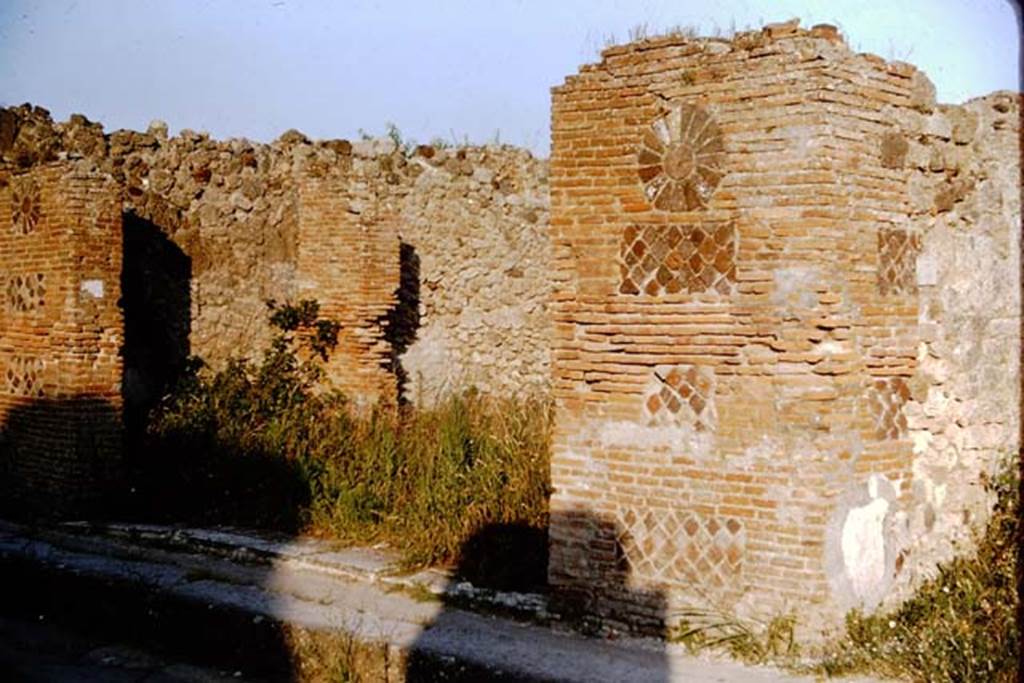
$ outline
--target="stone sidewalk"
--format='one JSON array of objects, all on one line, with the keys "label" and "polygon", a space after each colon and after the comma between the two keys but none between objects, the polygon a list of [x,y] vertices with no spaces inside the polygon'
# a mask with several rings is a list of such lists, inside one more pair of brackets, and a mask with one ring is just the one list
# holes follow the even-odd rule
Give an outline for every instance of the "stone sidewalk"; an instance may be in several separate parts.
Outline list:
[{"label": "stone sidewalk", "polygon": [[[34,567],[30,570],[102,581],[102,585],[128,587],[193,606],[198,617],[189,616],[189,624],[227,610],[255,624],[283,624],[309,633],[341,635],[348,642],[380,653],[368,677],[383,680],[474,680],[478,679],[560,681],[744,681],[812,681],[776,670],[689,655],[684,648],[652,639],[586,637],[559,626],[557,616],[548,613],[545,596],[488,591],[455,581],[439,569],[404,575],[397,570],[394,556],[376,549],[338,549],[325,542],[308,539],[288,540],[226,530],[176,528],[146,525],[95,525],[76,523],[33,529],[0,522],[0,568],[16,562]],[[451,607],[477,605],[480,610]]]}]

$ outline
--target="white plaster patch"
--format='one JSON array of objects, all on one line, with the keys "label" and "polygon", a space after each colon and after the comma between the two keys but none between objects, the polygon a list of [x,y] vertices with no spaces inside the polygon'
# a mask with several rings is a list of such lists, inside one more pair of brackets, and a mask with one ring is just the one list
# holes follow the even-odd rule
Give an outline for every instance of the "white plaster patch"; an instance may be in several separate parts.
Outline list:
[{"label": "white plaster patch", "polygon": [[884,521],[890,505],[885,498],[875,498],[865,505],[852,508],[847,515],[841,531],[841,548],[845,573],[856,596],[862,600],[874,593],[885,578],[886,564]]},{"label": "white plaster patch", "polygon": [[96,299],[102,299],[104,296],[104,282],[101,280],[83,280],[80,287],[82,292],[87,294]]},{"label": "white plaster patch", "polygon": [[612,448],[637,448],[663,446],[687,449],[693,455],[710,453],[713,442],[712,433],[705,431],[699,431],[688,425],[676,426],[648,426],[629,421],[608,421],[600,424],[597,435],[602,446]]},{"label": "white plaster patch", "polygon": [[462,364],[452,351],[455,344],[444,328],[431,326],[419,331],[416,339],[400,357],[400,361],[409,379],[409,384],[406,389],[410,397],[420,406],[432,406],[437,404],[453,387],[469,385],[469,378],[465,376]]},{"label": "white plaster patch", "polygon": [[932,433],[925,429],[912,431],[910,435],[914,455],[922,455],[926,454],[933,439]]},{"label": "white plaster patch", "polygon": [[[820,460],[823,454],[819,445],[802,437],[794,439],[780,438],[774,435],[763,434],[758,442],[744,449],[742,455],[730,459],[736,466],[774,460],[784,456],[789,462],[812,462]],[[850,451],[856,459],[862,449],[858,441],[853,439],[850,446]]]},{"label": "white plaster patch", "polygon": [[785,131],[793,144],[793,148],[801,155],[807,156],[814,152],[818,145],[809,127],[805,126],[794,126]]},{"label": "white plaster patch", "polygon": [[818,299],[816,290],[823,280],[821,270],[815,267],[792,267],[788,268],[779,268],[773,271],[774,287],[771,296],[772,303],[785,308],[813,308],[817,303]]},{"label": "white plaster patch", "polygon": [[816,348],[818,352],[824,355],[831,355],[849,352],[849,345],[838,341],[827,340],[819,343]]},{"label": "white plaster patch", "polygon": [[937,285],[939,280],[938,261],[934,254],[928,253],[923,253],[918,256],[916,267],[916,278],[918,286],[933,286]]}]

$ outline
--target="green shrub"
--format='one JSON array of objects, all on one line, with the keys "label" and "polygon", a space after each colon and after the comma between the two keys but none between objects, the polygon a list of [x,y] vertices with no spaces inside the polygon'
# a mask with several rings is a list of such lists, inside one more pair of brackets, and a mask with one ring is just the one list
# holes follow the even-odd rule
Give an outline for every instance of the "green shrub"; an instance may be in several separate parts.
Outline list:
[{"label": "green shrub", "polygon": [[148,430],[148,444],[138,477],[138,499],[146,515],[172,521],[245,525],[308,533],[352,543],[386,542],[404,552],[409,565],[456,561],[466,540],[488,525],[522,525],[545,530],[547,519],[550,407],[546,401],[491,399],[471,393],[454,397],[434,409],[379,408],[367,413],[354,412],[343,395],[318,388],[324,360],[337,339],[337,323],[321,320],[315,301],[282,306],[270,301],[270,322],[279,331],[259,364],[236,359],[216,373],[195,360],[155,413]]},{"label": "green shrub", "polygon": [[940,567],[938,575],[919,589],[914,597],[890,614],[866,616],[853,611],[847,618],[847,637],[833,647],[818,668],[819,672],[831,675],[864,672],[922,681],[1017,681],[1018,641],[1016,573],[1019,526],[1019,471],[1010,464],[1002,474],[985,484],[997,496],[993,513],[973,555],[958,558]]}]

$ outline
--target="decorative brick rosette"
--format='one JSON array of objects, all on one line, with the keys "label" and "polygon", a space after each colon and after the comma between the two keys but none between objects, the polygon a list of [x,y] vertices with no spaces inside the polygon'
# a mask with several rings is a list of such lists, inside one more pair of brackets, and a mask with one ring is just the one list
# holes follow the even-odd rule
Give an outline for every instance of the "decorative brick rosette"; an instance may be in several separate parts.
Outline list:
[{"label": "decorative brick rosette", "polygon": [[719,127],[705,110],[698,106],[682,104],[674,106],[671,110],[656,120],[644,134],[638,154],[639,176],[643,183],[645,196],[658,209],[669,211],[687,211],[705,208],[723,176],[724,143]]},{"label": "decorative brick rosette", "polygon": [[33,232],[41,217],[41,207],[40,192],[36,183],[30,178],[18,178],[12,184],[12,228],[16,234],[26,235]]}]

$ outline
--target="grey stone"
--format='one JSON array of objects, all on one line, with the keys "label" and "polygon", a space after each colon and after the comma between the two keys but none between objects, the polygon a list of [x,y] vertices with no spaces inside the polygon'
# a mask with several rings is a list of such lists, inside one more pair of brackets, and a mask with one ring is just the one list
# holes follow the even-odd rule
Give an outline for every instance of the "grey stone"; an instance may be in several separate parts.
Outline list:
[{"label": "grey stone", "polygon": [[168,124],[161,120],[154,119],[148,124],[147,133],[157,139],[165,142],[168,138]]}]

